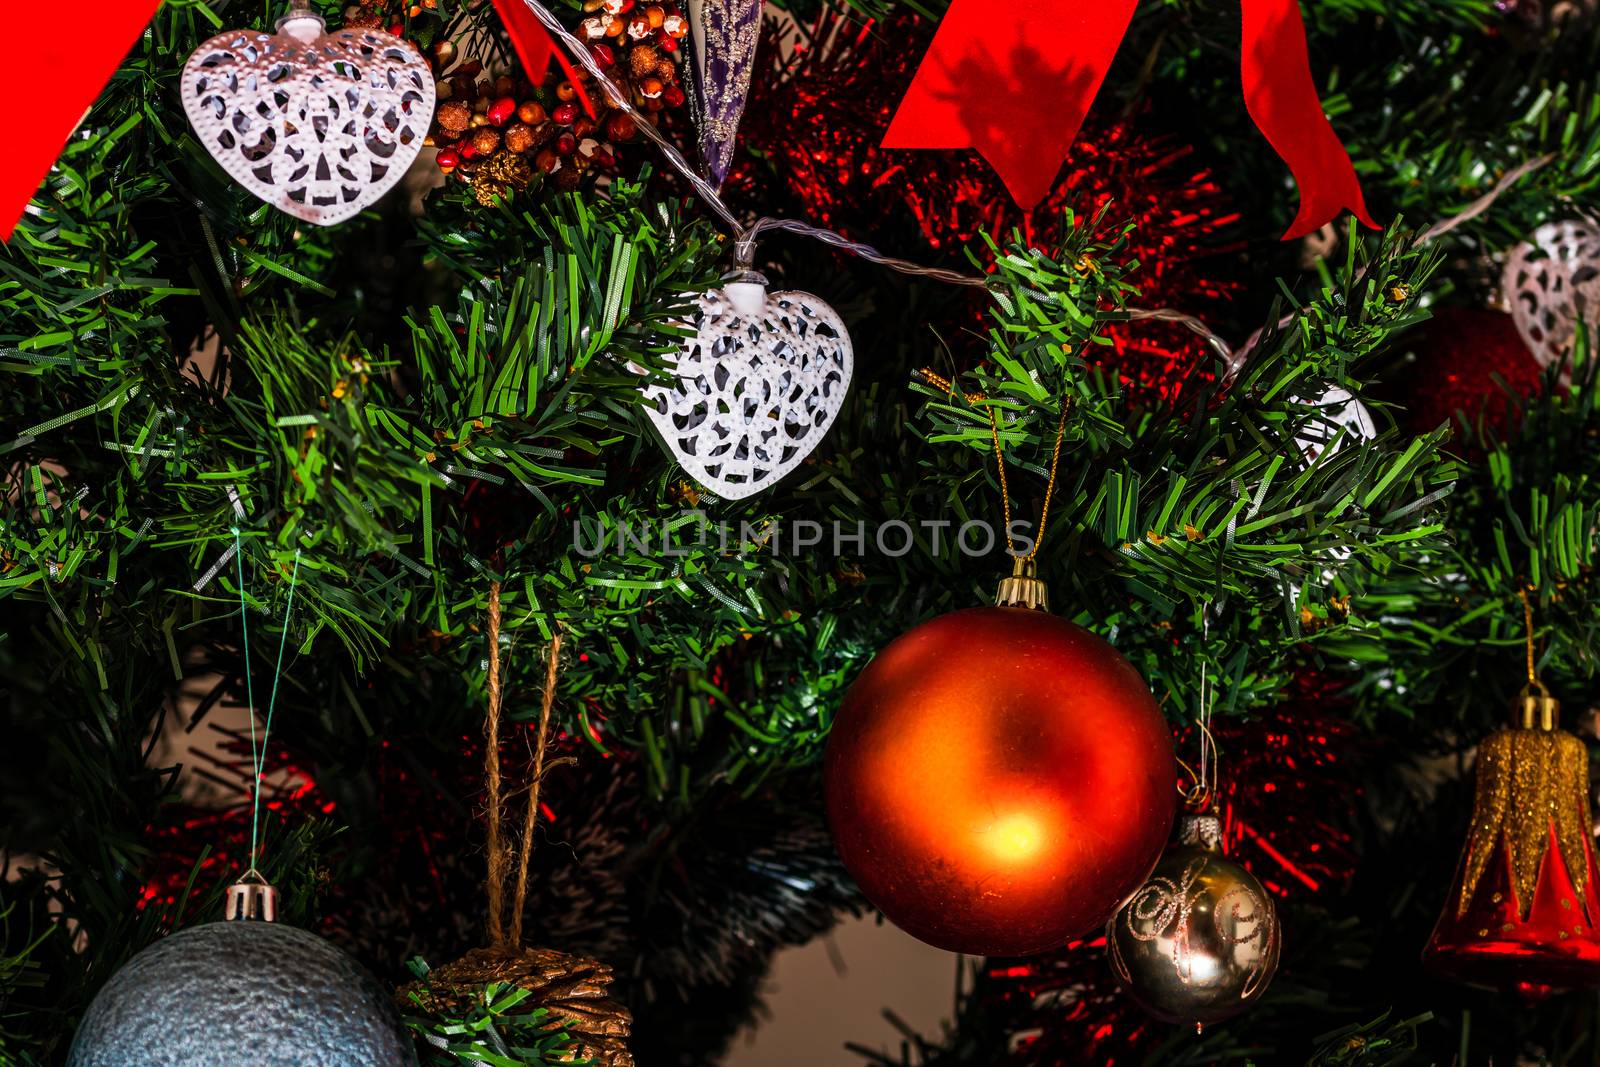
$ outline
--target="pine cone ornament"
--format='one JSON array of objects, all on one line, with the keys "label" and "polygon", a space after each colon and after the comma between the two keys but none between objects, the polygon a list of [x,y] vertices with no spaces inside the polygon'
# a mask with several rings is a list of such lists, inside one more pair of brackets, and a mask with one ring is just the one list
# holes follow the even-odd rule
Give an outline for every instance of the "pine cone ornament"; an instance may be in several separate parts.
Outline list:
[{"label": "pine cone ornament", "polygon": [[595,960],[539,948],[506,949],[479,948],[401,988],[395,997],[403,1010],[414,1011],[418,1006],[434,1014],[458,1013],[469,1008],[489,983],[505,983],[530,992],[529,1004],[549,1011],[553,1025],[564,1029],[578,1041],[569,1059],[602,1067],[633,1067],[634,1061],[627,1045],[632,1019],[626,1008],[608,995],[613,978],[611,968]]}]

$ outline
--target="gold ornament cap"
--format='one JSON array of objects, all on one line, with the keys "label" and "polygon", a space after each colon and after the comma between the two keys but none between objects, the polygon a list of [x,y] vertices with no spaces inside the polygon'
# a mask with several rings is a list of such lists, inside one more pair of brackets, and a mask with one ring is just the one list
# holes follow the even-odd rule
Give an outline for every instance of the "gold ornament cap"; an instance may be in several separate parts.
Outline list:
[{"label": "gold ornament cap", "polygon": [[1216,814],[1185,814],[1181,816],[1178,832],[1178,841],[1181,845],[1201,848],[1214,852],[1220,852],[1222,837],[1221,821]]},{"label": "gold ornament cap", "polygon": [[267,882],[255,869],[251,868],[238,881],[226,890],[224,919],[228,921],[250,920],[268,922],[275,922],[277,918],[278,890]]},{"label": "gold ornament cap", "polygon": [[1032,558],[1014,557],[1013,574],[1000,582],[996,596],[996,606],[1012,606],[1049,611],[1048,588],[1036,575],[1036,564]]},{"label": "gold ornament cap", "polygon": [[1528,730],[1537,729],[1549,732],[1556,729],[1560,710],[1559,701],[1550,694],[1541,681],[1533,680],[1526,684],[1520,692],[1517,703],[1521,727]]}]

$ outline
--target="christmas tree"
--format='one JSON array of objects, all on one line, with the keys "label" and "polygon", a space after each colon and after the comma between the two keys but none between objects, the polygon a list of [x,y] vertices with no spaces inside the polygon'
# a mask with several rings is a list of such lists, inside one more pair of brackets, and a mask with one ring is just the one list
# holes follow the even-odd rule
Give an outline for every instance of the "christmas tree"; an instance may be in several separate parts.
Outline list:
[{"label": "christmas tree", "polygon": [[427,0],[312,5],[173,0],[93,12],[77,66],[31,42],[12,99],[50,96],[17,136],[0,291],[0,712],[0,1065],[290,1063],[308,1046],[346,1063],[715,1064],[754,1018],[774,953],[874,911],[938,947],[968,953],[947,1025],[883,1053],[837,1033],[838,1062],[890,1065],[1600,1063],[1600,881],[1591,818],[1600,614],[1588,598],[1600,542],[1600,19],[1586,0],[1123,2],[1053,6],[922,0]]}]

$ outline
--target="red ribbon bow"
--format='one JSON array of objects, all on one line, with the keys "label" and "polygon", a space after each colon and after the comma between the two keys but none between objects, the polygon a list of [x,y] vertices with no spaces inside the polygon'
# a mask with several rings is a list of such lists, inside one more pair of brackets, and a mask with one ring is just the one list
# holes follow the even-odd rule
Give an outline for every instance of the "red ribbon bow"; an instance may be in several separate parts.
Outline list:
[{"label": "red ribbon bow", "polygon": [[[1137,0],[1081,0],[1053,8],[1054,32],[1042,43],[1028,20],[996,18],[987,0],[953,0],[883,140],[884,148],[974,148],[990,161],[1019,205],[1031,209],[1047,195],[1132,19]],[[1283,237],[1287,240],[1313,232],[1346,208],[1375,228],[1349,156],[1326,118],[1311,75],[1305,30],[1298,0],[1241,0],[1243,23],[1241,65],[1245,102],[1250,116],[1291,171],[1302,193],[1299,212]]]}]

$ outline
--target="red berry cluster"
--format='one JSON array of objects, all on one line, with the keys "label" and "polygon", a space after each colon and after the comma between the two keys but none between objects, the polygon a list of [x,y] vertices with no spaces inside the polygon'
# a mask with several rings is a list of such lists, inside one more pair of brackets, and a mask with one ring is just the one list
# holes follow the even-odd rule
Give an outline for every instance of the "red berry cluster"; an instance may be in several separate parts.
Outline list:
[{"label": "red berry cluster", "polygon": [[[578,34],[588,41],[595,56],[603,67],[614,68],[618,50],[622,50],[626,74],[636,107],[653,112],[682,106],[687,98],[679,80],[678,53],[689,32],[688,22],[674,3],[639,3],[635,0],[585,0],[584,11],[591,13],[582,23]],[[607,69],[613,80],[620,80],[613,69]]]},{"label": "red berry cluster", "polygon": [[[437,72],[439,101],[428,143],[438,148],[437,162],[444,172],[468,183],[484,205],[528,187],[541,174],[560,189],[576,188],[587,172],[614,173],[618,162],[617,145],[634,140],[639,133],[632,116],[610,107],[607,93],[599,89],[581,66],[574,66],[576,84],[554,69],[539,86],[509,74],[490,79],[476,59],[458,63],[455,44],[448,39],[437,42],[430,53]],[[590,13],[578,30],[598,64],[639,110],[653,112],[682,106],[687,98],[679,82],[678,52],[688,29],[687,21],[673,4],[636,5],[635,0],[591,0],[585,7]]]},{"label": "red berry cluster", "polygon": [[609,142],[627,140],[636,133],[632,122],[614,123],[620,114],[607,117],[605,129],[580,106],[577,89],[565,79],[551,88],[536,88],[526,81],[506,75],[491,79],[484,75],[479,61],[473,60],[459,65],[439,86],[440,99],[428,141],[439,148],[437,163],[443,171],[469,183],[480,201],[486,204],[528,186],[538,172],[550,176],[560,188],[574,188],[590,168],[614,169],[617,157]]}]

